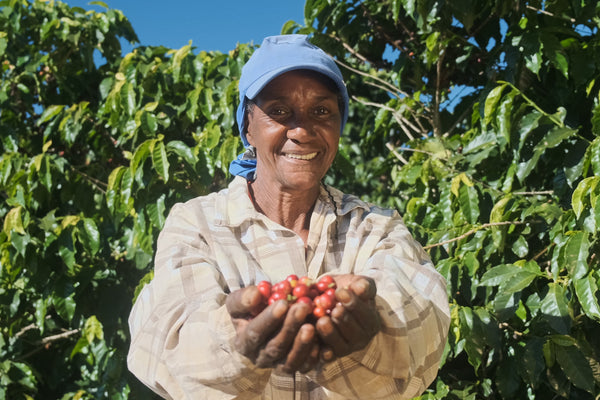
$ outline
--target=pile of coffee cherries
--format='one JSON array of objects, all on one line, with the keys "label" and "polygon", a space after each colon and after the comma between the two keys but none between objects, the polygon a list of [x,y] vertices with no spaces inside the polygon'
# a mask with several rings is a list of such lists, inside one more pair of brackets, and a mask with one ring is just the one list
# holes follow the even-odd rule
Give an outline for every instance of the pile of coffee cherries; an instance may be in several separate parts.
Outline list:
[{"label": "pile of coffee cherries", "polygon": [[284,280],[274,284],[267,281],[260,281],[257,286],[265,302],[269,305],[279,300],[286,300],[290,303],[302,302],[307,304],[311,307],[313,316],[318,319],[323,316],[330,314],[336,303],[335,291],[337,287],[334,279],[330,276],[326,275],[315,281],[305,276],[299,278],[296,274],[291,274]]}]

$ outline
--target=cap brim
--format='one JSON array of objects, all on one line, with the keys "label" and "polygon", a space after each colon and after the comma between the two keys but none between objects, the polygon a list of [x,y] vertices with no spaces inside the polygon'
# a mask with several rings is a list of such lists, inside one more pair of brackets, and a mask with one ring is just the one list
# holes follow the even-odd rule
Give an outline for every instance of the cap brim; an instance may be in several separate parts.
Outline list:
[{"label": "cap brim", "polygon": [[312,70],[321,73],[334,81],[339,90],[343,93],[346,89],[343,81],[329,69],[319,64],[312,64],[308,63],[306,64],[298,65],[298,64],[286,66],[270,71],[259,78],[248,87],[245,94],[247,98],[254,99],[263,88],[271,81],[280,75],[293,70]]}]

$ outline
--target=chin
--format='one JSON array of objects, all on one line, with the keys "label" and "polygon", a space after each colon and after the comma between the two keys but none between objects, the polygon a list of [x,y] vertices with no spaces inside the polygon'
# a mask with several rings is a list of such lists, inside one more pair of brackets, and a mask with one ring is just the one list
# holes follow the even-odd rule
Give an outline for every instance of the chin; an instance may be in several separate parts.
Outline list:
[{"label": "chin", "polygon": [[314,175],[306,176],[305,172],[305,176],[299,177],[288,177],[285,181],[286,184],[284,186],[289,189],[296,190],[309,190],[319,186],[321,179],[319,175]]}]

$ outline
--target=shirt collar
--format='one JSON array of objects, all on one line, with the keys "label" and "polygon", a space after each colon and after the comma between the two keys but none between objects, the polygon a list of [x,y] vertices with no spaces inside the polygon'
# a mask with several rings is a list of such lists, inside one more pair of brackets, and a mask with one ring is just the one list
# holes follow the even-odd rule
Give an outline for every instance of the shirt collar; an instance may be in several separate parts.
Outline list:
[{"label": "shirt collar", "polygon": [[[239,226],[248,221],[268,218],[256,210],[248,194],[247,180],[240,176],[236,176],[229,185],[225,195],[224,201],[218,201],[215,208],[216,212],[215,220],[218,225]],[[334,211],[335,205],[335,215],[344,215],[357,208],[369,209],[368,204],[360,200],[354,196],[347,195],[335,188],[328,186],[321,185],[319,196],[315,205],[315,210],[324,209],[328,211]]]}]

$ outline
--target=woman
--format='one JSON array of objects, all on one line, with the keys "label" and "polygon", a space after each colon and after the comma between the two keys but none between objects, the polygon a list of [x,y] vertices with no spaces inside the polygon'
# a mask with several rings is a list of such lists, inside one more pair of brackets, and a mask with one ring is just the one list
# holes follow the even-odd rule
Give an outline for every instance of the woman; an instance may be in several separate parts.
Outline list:
[{"label": "woman", "polygon": [[[240,79],[240,102],[237,118],[246,153],[232,163],[230,170],[236,176],[227,189],[174,206],[159,238],[155,264],[155,278],[140,294],[130,317],[132,339],[128,366],[140,380],[167,399],[405,399],[421,394],[436,376],[450,320],[444,282],[421,247],[415,242],[395,211],[378,208],[321,183],[335,156],[348,113],[348,95],[340,72],[332,59],[301,35],[267,37],[245,66]],[[262,280],[277,282],[292,274],[314,278],[324,274],[333,276],[339,289],[335,292],[337,303],[330,315],[319,318],[315,325],[309,322],[310,307],[281,300],[266,307],[255,284]]]}]

